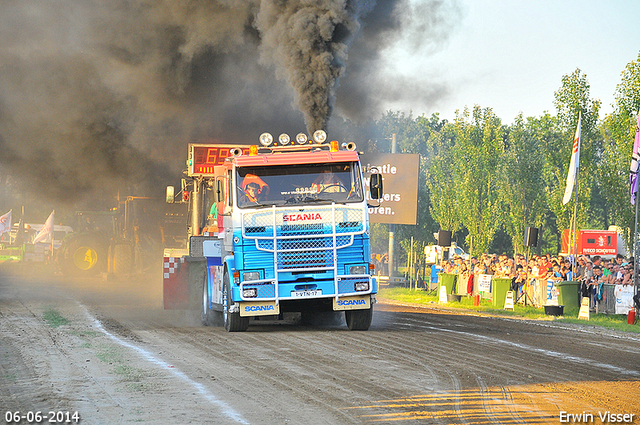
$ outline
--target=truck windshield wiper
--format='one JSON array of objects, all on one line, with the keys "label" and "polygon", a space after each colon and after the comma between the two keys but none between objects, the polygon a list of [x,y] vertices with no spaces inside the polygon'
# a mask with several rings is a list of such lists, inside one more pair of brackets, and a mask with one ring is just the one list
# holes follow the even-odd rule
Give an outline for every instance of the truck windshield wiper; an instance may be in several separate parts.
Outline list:
[{"label": "truck windshield wiper", "polygon": [[334,201],[330,199],[316,198],[306,198],[301,201],[301,202],[308,203],[320,203],[324,202],[329,203],[335,202]]}]

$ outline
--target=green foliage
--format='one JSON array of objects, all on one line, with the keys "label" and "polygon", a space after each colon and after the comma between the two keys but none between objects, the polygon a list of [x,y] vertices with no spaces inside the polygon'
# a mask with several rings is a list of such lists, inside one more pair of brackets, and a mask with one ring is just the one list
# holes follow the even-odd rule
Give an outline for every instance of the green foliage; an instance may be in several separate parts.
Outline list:
[{"label": "green foliage", "polygon": [[536,137],[533,118],[525,121],[520,114],[516,119],[509,132],[506,147],[500,165],[500,174],[502,182],[498,188],[502,202],[505,208],[504,225],[507,232],[511,238],[515,252],[522,253],[524,249],[524,241],[523,236],[526,227],[541,227],[546,207],[544,178],[543,180],[544,158],[540,153],[542,149],[542,144],[540,139]]},{"label": "green foliage", "polygon": [[502,209],[498,191],[499,180],[498,169],[504,148],[503,135],[503,130],[500,119],[496,116],[490,108],[482,108],[476,106],[471,114],[466,108],[462,113],[458,112],[454,123],[449,124],[456,137],[455,143],[452,147],[453,185],[457,199],[455,205],[460,222],[469,230],[469,237],[473,244],[473,249],[477,252],[486,252],[495,233],[501,226]]},{"label": "green foliage", "polygon": [[[478,107],[457,111],[453,123],[440,119],[438,114],[416,117],[399,112],[388,111],[376,124],[381,139],[369,143],[371,148],[381,152],[389,152],[390,143],[385,139],[395,132],[398,142],[398,152],[421,154],[417,226],[396,226],[396,240],[402,241],[411,237],[428,244],[433,242],[432,233],[440,228],[453,231],[458,237],[466,235],[467,251],[524,252],[523,237],[525,226],[541,227],[538,252],[557,253],[561,247],[561,232],[570,227],[574,214],[574,201],[577,195],[577,228],[606,228],[611,224],[619,225],[628,236],[633,226],[634,210],[629,201],[628,173],[638,112],[640,108],[640,52],[637,60],[630,62],[622,73],[622,82],[617,86],[614,112],[599,120],[600,100],[589,98],[590,86],[586,75],[579,69],[562,77],[560,87],[555,93],[556,114],[545,113],[538,117],[517,116],[512,125],[504,125],[491,109]],[[582,115],[580,162],[578,190],[567,205],[562,204],[571,152],[579,115]],[[372,231],[372,242],[378,250],[384,247],[376,241],[378,232],[387,244],[387,237],[374,227]]]},{"label": "green foliage", "polygon": [[640,104],[640,53],[638,59],[629,63],[622,74],[622,80],[616,90],[614,110],[612,114],[606,116],[600,126],[600,134],[603,141],[603,152],[599,166],[598,180],[601,193],[607,208],[608,219],[614,224],[622,228],[628,246],[631,246],[631,231],[634,227],[635,210],[629,201],[629,169]]}]

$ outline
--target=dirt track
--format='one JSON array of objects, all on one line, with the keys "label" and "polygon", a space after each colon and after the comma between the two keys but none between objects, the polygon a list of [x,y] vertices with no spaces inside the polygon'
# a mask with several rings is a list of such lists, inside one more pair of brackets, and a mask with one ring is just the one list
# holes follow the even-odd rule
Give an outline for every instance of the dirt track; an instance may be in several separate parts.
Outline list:
[{"label": "dirt track", "polygon": [[74,282],[58,277],[14,277],[4,274],[0,276],[0,407],[3,421],[7,411],[78,411],[84,424],[153,423],[347,424],[368,422],[501,424],[559,424],[561,412],[594,414],[594,423],[601,423],[598,412],[635,414],[633,423],[640,423],[640,336],[603,331],[595,328],[559,326],[546,322],[501,319],[378,303],[372,327],[368,332],[349,332],[343,322],[308,328],[295,323],[252,325],[246,333],[227,333],[220,327],[202,327],[192,313],[162,311],[160,281],[106,283],[95,279]]}]

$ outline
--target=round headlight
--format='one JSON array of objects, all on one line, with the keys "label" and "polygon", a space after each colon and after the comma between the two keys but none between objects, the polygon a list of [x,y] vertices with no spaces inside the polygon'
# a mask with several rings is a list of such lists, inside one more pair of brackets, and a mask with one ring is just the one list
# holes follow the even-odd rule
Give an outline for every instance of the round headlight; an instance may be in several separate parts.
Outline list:
[{"label": "round headlight", "polygon": [[267,132],[261,134],[259,139],[260,143],[264,146],[269,146],[272,144],[273,140],[273,136],[269,133],[265,133]]},{"label": "round headlight", "polygon": [[304,144],[306,143],[308,139],[306,134],[302,133],[298,133],[296,137],[296,140],[298,144]]},{"label": "round headlight", "polygon": [[321,144],[325,142],[327,138],[326,132],[322,130],[318,130],[314,132],[313,137],[314,141]]},{"label": "round headlight", "polygon": [[290,137],[288,134],[284,133],[279,136],[279,141],[281,145],[288,145],[290,141]]}]

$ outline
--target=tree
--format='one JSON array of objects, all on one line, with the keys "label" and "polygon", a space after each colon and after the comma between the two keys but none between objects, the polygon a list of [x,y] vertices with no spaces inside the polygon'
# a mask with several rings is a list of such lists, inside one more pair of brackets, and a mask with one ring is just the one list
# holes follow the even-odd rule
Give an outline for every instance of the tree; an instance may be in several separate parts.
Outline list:
[{"label": "tree", "polygon": [[[430,204],[429,211],[435,222],[439,224],[440,228],[446,230],[450,230],[455,233],[462,225],[459,213],[458,200],[456,185],[455,164],[452,148],[455,138],[454,133],[449,131],[448,134],[438,133],[434,133],[431,142],[433,145],[433,151],[427,173],[426,184],[429,190],[430,196]],[[444,127],[445,132],[452,129],[454,127],[448,126]]]},{"label": "tree", "polygon": [[599,176],[603,196],[609,208],[609,213],[612,223],[622,227],[628,245],[631,246],[631,231],[634,227],[635,209],[630,203],[629,192],[629,168],[637,122],[638,112],[640,108],[640,52],[637,60],[630,62],[622,73],[622,80],[616,89],[614,109],[612,114],[605,116],[600,128],[604,146]]},{"label": "tree", "polygon": [[533,118],[526,122],[520,114],[510,129],[504,154],[500,166],[500,174],[502,182],[499,186],[499,192],[502,200],[502,204],[506,207],[504,221],[505,228],[512,240],[513,246],[516,252],[524,252],[523,236],[526,227],[532,226],[537,227],[541,226],[546,206],[546,200],[544,194],[544,181],[543,177],[544,159],[540,154],[542,146],[540,140],[536,137]]},{"label": "tree", "polygon": [[483,108],[475,106],[471,115],[467,108],[462,112],[457,112],[455,121],[450,125],[455,135],[455,143],[452,150],[452,162],[454,170],[454,183],[457,209],[461,222],[468,230],[471,241],[472,249],[481,252],[486,251],[495,233],[502,224],[502,212],[498,190],[499,181],[498,168],[504,150],[503,131],[500,119],[495,115],[491,108]]}]

